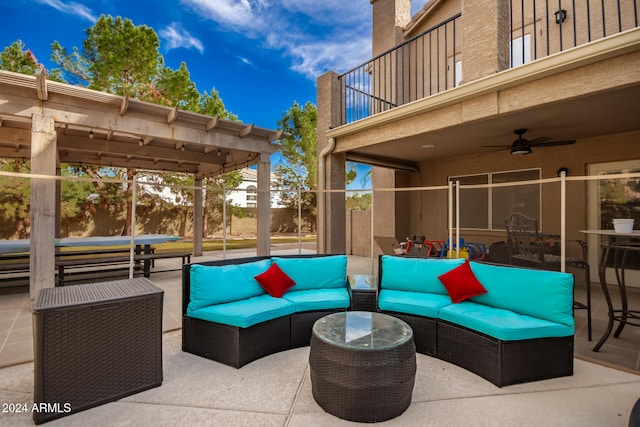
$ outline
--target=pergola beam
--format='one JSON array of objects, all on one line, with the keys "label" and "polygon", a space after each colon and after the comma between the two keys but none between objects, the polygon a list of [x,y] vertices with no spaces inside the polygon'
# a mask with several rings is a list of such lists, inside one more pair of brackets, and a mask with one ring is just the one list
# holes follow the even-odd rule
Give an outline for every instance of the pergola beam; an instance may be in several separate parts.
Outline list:
[{"label": "pergola beam", "polygon": [[251,124],[246,126],[241,130],[240,131],[238,135],[240,138],[244,138],[245,136],[250,135],[254,128],[254,124]]},{"label": "pergola beam", "polygon": [[[95,153],[67,151],[60,151],[60,160],[62,163],[75,164],[85,164],[111,166],[126,167],[127,158],[132,164],[135,160],[135,168],[140,169],[169,171],[191,173],[197,174],[199,171],[198,165],[194,163],[182,163],[180,164],[161,159],[143,159],[135,158],[130,155],[124,157],[117,157],[103,153],[99,156]],[[223,165],[219,165],[220,170]]]},{"label": "pergola beam", "polygon": [[36,76],[36,92],[37,96],[40,101],[48,101],[48,92],[46,75],[42,72]]},{"label": "pergola beam", "polygon": [[[145,145],[141,146],[134,144],[124,142],[112,141],[106,141],[94,138],[90,145],[85,138],[78,136],[59,137],[58,144],[59,149],[67,149],[76,151],[91,152],[100,151],[104,153],[109,152],[140,157],[155,158],[170,161],[177,161],[176,150],[180,150],[180,145],[175,148],[155,147]],[[186,150],[180,153],[180,160],[195,163],[200,163],[222,165],[224,159],[220,159],[215,153],[205,156],[200,152],[190,151]]]},{"label": "pergola beam", "polygon": [[119,110],[120,115],[124,115],[126,114],[128,110],[129,100],[129,96],[127,95],[125,95],[122,100],[120,107],[120,112]]},{"label": "pergola beam", "polygon": [[167,124],[169,124],[173,123],[176,119],[178,115],[178,111],[179,111],[177,107],[176,107],[170,111],[167,115]]},{"label": "pergola beam", "polygon": [[219,120],[219,116],[216,116],[212,118],[205,126],[206,131],[209,131],[217,127]]}]

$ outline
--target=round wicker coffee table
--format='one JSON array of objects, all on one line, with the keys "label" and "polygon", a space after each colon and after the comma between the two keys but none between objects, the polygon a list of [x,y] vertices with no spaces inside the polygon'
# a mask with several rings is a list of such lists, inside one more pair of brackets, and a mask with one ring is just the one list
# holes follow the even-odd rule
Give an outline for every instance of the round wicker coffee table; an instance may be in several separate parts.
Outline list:
[{"label": "round wicker coffee table", "polygon": [[387,420],[399,416],[407,409],[411,401],[416,369],[416,356],[412,328],[402,320],[381,313],[356,311],[331,314],[320,319],[314,324],[311,340],[309,361],[313,396],[317,403],[327,412],[343,419],[360,422],[375,422]]}]

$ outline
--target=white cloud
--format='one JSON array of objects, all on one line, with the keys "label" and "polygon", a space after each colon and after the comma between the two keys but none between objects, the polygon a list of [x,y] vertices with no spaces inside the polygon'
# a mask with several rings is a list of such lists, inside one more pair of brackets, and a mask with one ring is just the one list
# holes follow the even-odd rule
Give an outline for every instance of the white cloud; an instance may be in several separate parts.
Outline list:
[{"label": "white cloud", "polygon": [[303,14],[308,16],[312,21],[322,23],[339,27],[348,24],[358,23],[367,20],[371,20],[371,5],[367,2],[355,0],[325,0],[321,1],[315,0],[279,0],[283,8],[290,12]]},{"label": "white cloud", "polygon": [[[195,11],[204,18],[212,20],[226,27],[234,27],[237,29],[245,28],[255,24],[256,16],[252,7],[248,0],[182,0],[182,3]],[[263,1],[258,1],[258,7],[262,7],[267,3]]]},{"label": "white cloud", "polygon": [[164,46],[169,50],[179,48],[184,48],[189,49],[194,48],[202,54],[204,50],[204,47],[201,41],[194,37],[179,24],[177,23],[172,23],[171,25],[161,30],[159,34],[164,40],[165,42]]},{"label": "white cloud", "polygon": [[283,55],[291,60],[291,69],[313,80],[328,70],[344,71],[370,58],[371,40],[371,6],[369,2],[361,1],[329,0],[320,1],[314,0],[180,0],[183,4],[204,19],[213,21],[225,29],[262,43],[264,48],[281,51]]},{"label": "white cloud", "polygon": [[287,50],[289,54],[294,60],[291,69],[313,79],[328,71],[332,70],[338,72],[342,72],[365,61],[370,58],[371,40],[365,36],[359,38],[328,40],[322,40],[312,41],[289,46]]},{"label": "white cloud", "polygon": [[67,2],[60,0],[37,0],[41,3],[47,5],[67,14],[74,15],[92,22],[96,22],[98,18],[93,12],[92,10],[81,4],[76,2]]}]

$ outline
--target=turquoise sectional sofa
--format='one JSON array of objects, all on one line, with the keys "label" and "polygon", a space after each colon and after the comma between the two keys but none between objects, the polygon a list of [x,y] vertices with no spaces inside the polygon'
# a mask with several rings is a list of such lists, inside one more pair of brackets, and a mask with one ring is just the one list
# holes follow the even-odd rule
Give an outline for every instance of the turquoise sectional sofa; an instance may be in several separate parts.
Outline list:
[{"label": "turquoise sectional sofa", "polygon": [[[345,255],[301,255],[276,257],[257,257],[188,264],[183,266],[183,339],[182,346],[183,350],[238,368],[263,356],[292,348],[309,345],[313,323],[319,318],[330,313],[346,310],[350,305],[351,297],[347,277],[347,259]],[[281,289],[268,289],[277,296],[270,295],[255,277],[266,273],[274,263],[296,284],[285,291]],[[283,280],[276,280],[277,284],[282,284]]]},{"label": "turquoise sectional sofa", "polygon": [[[408,258],[384,255],[379,260],[379,277],[378,310],[406,321],[413,328],[417,351],[461,366],[500,386],[573,374],[573,352],[574,330],[573,305],[573,275],[567,273],[519,268],[453,259]],[[461,295],[464,301],[454,303]]]}]

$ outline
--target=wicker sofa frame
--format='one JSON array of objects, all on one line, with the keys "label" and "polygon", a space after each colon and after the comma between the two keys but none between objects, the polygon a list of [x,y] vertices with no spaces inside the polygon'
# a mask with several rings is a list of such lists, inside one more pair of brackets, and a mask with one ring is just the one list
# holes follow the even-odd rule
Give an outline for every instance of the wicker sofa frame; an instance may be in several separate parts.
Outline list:
[{"label": "wicker sofa frame", "polygon": [[[310,345],[312,327],[316,320],[328,314],[347,310],[321,310],[296,313],[256,324],[247,328],[242,328],[189,317],[187,311],[190,295],[190,269],[192,264],[184,264],[182,271],[182,314],[183,318],[182,331],[182,350],[203,357],[237,368],[241,367],[255,360],[271,354],[286,350]],[[212,266],[220,266],[258,261],[271,258],[270,256],[258,256],[247,258],[222,260],[196,263],[201,265]],[[278,258],[307,258],[320,257],[329,255],[283,255]],[[350,288],[345,277],[345,285],[350,293]]]},{"label": "wicker sofa frame", "polygon": [[[499,387],[533,381],[573,375],[574,345],[574,336],[542,338],[512,341],[504,341],[465,327],[442,320],[410,314],[380,310],[378,307],[378,311],[397,317],[406,322],[412,327],[417,352],[452,363],[478,375]],[[381,258],[378,264],[378,295],[383,274]]]}]

